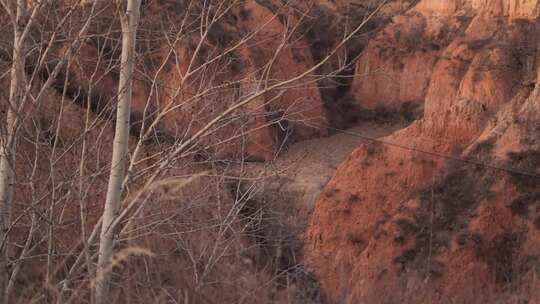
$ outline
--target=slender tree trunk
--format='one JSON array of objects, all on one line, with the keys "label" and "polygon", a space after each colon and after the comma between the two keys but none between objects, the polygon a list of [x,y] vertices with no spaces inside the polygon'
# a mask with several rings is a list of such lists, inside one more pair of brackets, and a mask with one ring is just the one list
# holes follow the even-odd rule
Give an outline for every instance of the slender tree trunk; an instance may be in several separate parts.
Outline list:
[{"label": "slender tree trunk", "polygon": [[0,249],[0,281],[2,292],[0,299],[3,303],[7,303],[7,285],[9,281],[7,241],[6,243],[7,234],[10,224],[11,206],[14,178],[14,167],[16,147],[16,132],[19,123],[18,112],[22,102],[21,99],[24,92],[24,70],[25,62],[23,44],[23,32],[25,28],[24,21],[26,10],[26,1],[22,0],[18,0],[16,4],[16,18],[14,26],[13,55],[11,73],[11,80],[8,107],[5,120],[5,128],[0,140],[0,242],[4,245]]},{"label": "slender tree trunk", "polygon": [[103,216],[103,222],[101,230],[95,290],[95,299],[97,304],[103,304],[107,302],[110,285],[111,268],[110,264],[113,252],[115,231],[111,226],[118,214],[122,190],[122,184],[126,174],[125,170],[127,162],[130,118],[130,111],[132,95],[132,85],[136,36],[136,32],[138,24],[140,4],[140,0],[128,0],[125,14],[121,16],[122,32],[123,30],[121,63],[116,120],[116,125],[113,149],[113,155],[105,205]]}]

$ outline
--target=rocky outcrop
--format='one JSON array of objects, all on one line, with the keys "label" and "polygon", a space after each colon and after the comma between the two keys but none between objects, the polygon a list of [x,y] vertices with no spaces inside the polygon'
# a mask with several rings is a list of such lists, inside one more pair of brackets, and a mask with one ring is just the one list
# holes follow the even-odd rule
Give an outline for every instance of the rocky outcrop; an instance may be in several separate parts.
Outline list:
[{"label": "rocky outcrop", "polygon": [[377,106],[396,107],[406,102],[422,103],[426,95],[432,74],[435,66],[444,49],[456,35],[463,31],[466,20],[454,18],[446,18],[442,21],[439,17],[427,16],[414,11],[394,17],[391,23],[372,40],[357,62],[356,73],[352,86],[352,96],[365,108],[373,108]]},{"label": "rocky outcrop", "polygon": [[407,102],[422,103],[426,96],[427,90],[436,62],[450,43],[456,39],[458,35],[465,35],[470,40],[477,39],[474,43],[481,44],[481,39],[489,39],[496,27],[485,22],[500,22],[523,18],[534,19],[539,14],[537,1],[459,1],[421,1],[405,14],[394,17],[391,23],[370,42],[368,48],[357,62],[356,77],[352,85],[352,94],[363,107],[371,108],[375,106],[394,106]]},{"label": "rocky outcrop", "polygon": [[[415,303],[452,301],[462,303],[502,301],[506,303],[517,303],[523,299],[538,301],[536,274],[540,249],[535,243],[539,236],[535,226],[538,182],[538,116],[539,22],[528,8],[536,7],[536,1],[444,1],[422,1],[410,12],[398,18],[376,37],[357,64],[359,75],[369,67],[384,67],[395,79],[395,89],[380,75],[358,76],[353,87],[359,103],[364,107],[394,106],[412,99],[424,104],[424,118],[378,142],[360,147],[341,165],[319,199],[311,220],[306,251],[311,268],[316,272],[329,296],[336,302],[357,303],[385,303],[392,302]],[[410,32],[408,25],[425,24],[424,30],[408,37],[422,37],[406,51],[396,38],[396,32]],[[433,31],[429,20],[436,20],[437,28],[452,29],[446,39],[428,39]],[[439,42],[439,47],[423,50],[425,41]],[[383,58],[384,46],[398,45],[389,49]]]},{"label": "rocky outcrop", "polygon": [[[230,18],[215,26],[215,33],[211,32],[216,38],[210,37],[209,42],[215,44],[214,48],[224,51],[233,47],[245,37],[251,36],[247,43],[231,51],[213,65],[207,66],[200,72],[183,81],[178,72],[186,73],[188,65],[184,65],[179,69],[171,69],[164,73],[162,81],[166,96],[176,105],[184,99],[196,96],[189,101],[190,112],[180,108],[165,117],[167,129],[182,129],[196,114],[195,123],[203,125],[228,107],[267,87],[301,74],[308,70],[315,64],[310,50],[303,38],[292,42],[283,40],[283,35],[288,30],[270,10],[250,0],[233,10]],[[244,107],[239,111],[236,119],[216,134],[217,139],[225,140],[233,134],[237,137],[243,137],[243,133],[248,133],[245,144],[246,154],[257,159],[271,159],[274,155],[274,148],[280,145],[285,138],[295,141],[326,134],[326,114],[318,89],[311,85],[303,85],[306,79],[288,83],[281,89],[271,90]],[[191,58],[194,50],[179,44],[179,58]],[[217,70],[212,83],[203,83],[209,80],[200,77],[202,72]],[[193,88],[204,91],[213,86],[215,87],[200,97]],[[185,88],[179,97],[173,92],[183,85]],[[198,69],[205,60],[196,63],[192,69]],[[203,53],[210,51],[211,47],[203,45]],[[199,128],[194,126],[193,133]],[[231,150],[238,151],[240,147]]]},{"label": "rocky outcrop", "polygon": [[[208,35],[202,39],[195,33],[184,34],[181,39],[170,43],[162,33],[152,36],[147,32],[141,33],[141,48],[134,88],[133,106],[134,132],[138,133],[143,120],[149,121],[164,111],[168,112],[156,126],[157,133],[169,140],[177,140],[194,134],[223,111],[234,104],[267,87],[302,74],[315,64],[310,49],[304,39],[285,35],[297,21],[285,19],[253,1],[245,1],[234,6],[210,28]],[[256,160],[267,160],[273,157],[275,148],[280,146],[285,138],[289,141],[296,141],[326,134],[326,111],[317,87],[309,84],[314,76],[311,72],[307,78],[289,83],[281,88],[272,90],[235,112],[232,119],[223,120],[200,144],[200,148],[220,157],[233,157],[246,156]],[[98,38],[83,46],[79,60],[72,67],[71,73],[72,91],[90,94],[96,108],[109,107],[112,112],[111,102],[116,94],[118,47],[112,44],[113,36],[104,39]],[[162,19],[181,24],[183,16],[174,3],[166,1],[154,4],[145,10],[141,21],[143,28],[159,28]],[[106,23],[116,24],[115,19],[105,19],[99,30],[103,31]],[[224,142],[214,146],[215,142]]]}]

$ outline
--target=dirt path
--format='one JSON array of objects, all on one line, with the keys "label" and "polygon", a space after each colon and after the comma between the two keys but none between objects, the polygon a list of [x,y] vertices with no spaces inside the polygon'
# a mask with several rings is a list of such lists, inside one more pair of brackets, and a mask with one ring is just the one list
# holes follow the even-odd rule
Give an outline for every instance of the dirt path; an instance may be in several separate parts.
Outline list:
[{"label": "dirt path", "polygon": [[[341,133],[337,133],[330,136],[295,143],[282,152],[274,162],[265,164],[251,164],[249,170],[253,172],[260,172],[264,169],[265,175],[272,175],[272,177],[265,180],[262,189],[267,193],[267,197],[281,197],[298,209],[308,212],[313,209],[317,197],[322,191],[338,167],[352,151],[366,141],[360,138]],[[403,128],[404,124],[387,124],[363,123],[346,130],[375,138],[383,137],[390,134],[399,129]]]}]

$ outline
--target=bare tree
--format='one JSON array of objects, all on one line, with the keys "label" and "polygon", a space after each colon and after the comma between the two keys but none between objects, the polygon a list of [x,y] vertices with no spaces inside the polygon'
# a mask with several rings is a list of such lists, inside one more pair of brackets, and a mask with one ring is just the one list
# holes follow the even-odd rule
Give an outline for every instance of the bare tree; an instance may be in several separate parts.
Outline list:
[{"label": "bare tree", "polygon": [[[82,24],[76,36],[67,44],[67,48],[58,61],[50,66],[48,61],[58,40],[62,36],[63,28],[75,11],[81,8],[80,1],[75,1],[66,6],[65,15],[60,16],[58,22],[53,25],[52,32],[41,35],[41,44],[35,42],[33,32],[39,24],[42,11],[51,8],[51,1],[1,0],[0,4],[9,17],[13,31],[11,47],[12,51],[10,73],[10,85],[9,96],[5,110],[5,124],[1,125],[0,168],[0,265],[1,295],[0,300],[6,303],[11,302],[11,298],[17,278],[21,270],[22,265],[28,254],[38,246],[32,242],[38,230],[37,226],[36,213],[28,211],[36,206],[33,200],[26,210],[12,219],[13,207],[13,190],[15,182],[15,167],[18,143],[21,139],[21,131],[32,115],[36,107],[41,102],[47,91],[53,84],[70,57],[77,52],[87,30],[95,8],[95,4],[89,7],[89,16]],[[17,253],[11,251],[9,238],[18,222],[28,214],[31,219],[30,227],[25,241],[21,246],[22,250]],[[47,79],[42,82],[39,76],[46,64],[50,68]],[[29,56],[33,62],[30,66],[26,64]],[[35,166],[30,176],[37,174]],[[13,253],[18,254],[18,258],[13,259]],[[58,3],[52,3],[52,7],[57,7]],[[32,181],[31,188],[35,189]]]},{"label": "bare tree", "polygon": [[[17,111],[21,102],[21,92],[23,91],[24,75],[23,33],[24,29],[23,19],[26,13],[26,6],[25,1],[19,0],[14,11],[10,4],[3,2],[2,3],[11,14],[16,13],[13,22],[14,29],[13,50],[13,63],[11,73],[11,80],[9,102],[9,106],[6,119],[5,136],[2,136],[2,144],[0,148],[0,234],[0,239],[4,239],[7,230],[9,226],[11,195],[12,197],[14,175],[13,170],[15,147],[15,133],[17,122]],[[6,252],[4,246],[0,252],[0,278],[2,286],[2,303],[6,303],[5,293],[8,280],[8,276],[6,271],[7,267],[6,263],[7,261]]]},{"label": "bare tree", "polygon": [[17,131],[20,124],[20,111],[24,105],[24,97],[26,92],[25,63],[25,41],[32,23],[38,10],[38,5],[33,9],[31,17],[28,13],[27,1],[23,0],[16,1],[2,1],[1,3],[10,17],[13,28],[13,45],[11,75],[8,106],[5,123],[1,139],[0,154],[0,240],[2,240],[2,246],[0,249],[0,277],[2,289],[2,295],[1,299],[5,304],[8,300],[8,292],[9,276],[7,271],[7,255],[5,241],[10,224],[11,212],[11,204],[14,180],[14,158],[16,151]]},{"label": "bare tree", "polygon": [[[139,20],[140,8],[140,0],[128,0],[125,13],[120,15],[122,30],[122,48],[118,100],[116,115],[116,126],[110,175],[101,229],[98,263],[96,277],[95,299],[97,304],[105,303],[108,299],[109,280],[110,274],[109,266],[113,251],[114,244],[115,228],[112,224],[117,216],[119,211],[123,186],[123,182],[126,174],[126,168],[128,160],[128,146],[130,122],[134,63],[136,37],[136,33]],[[116,3],[120,4],[120,0]]]}]

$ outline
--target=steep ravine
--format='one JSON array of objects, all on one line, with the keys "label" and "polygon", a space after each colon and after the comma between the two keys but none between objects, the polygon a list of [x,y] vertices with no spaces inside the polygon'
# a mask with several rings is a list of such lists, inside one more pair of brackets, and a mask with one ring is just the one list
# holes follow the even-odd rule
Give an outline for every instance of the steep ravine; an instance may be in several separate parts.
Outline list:
[{"label": "steep ravine", "polygon": [[229,188],[233,197],[249,196],[249,198],[242,206],[241,215],[247,218],[254,219],[248,229],[253,248],[244,254],[253,264],[262,269],[276,269],[281,274],[277,280],[286,280],[301,289],[306,289],[303,293],[316,292],[306,303],[326,303],[326,295],[324,289],[320,289],[319,278],[311,274],[313,270],[306,268],[304,257],[303,248],[308,221],[318,197],[324,190],[327,183],[335,173],[338,166],[359,146],[389,135],[396,131],[405,127],[410,123],[396,116],[386,121],[366,121],[358,123],[345,130],[337,131],[326,137],[307,140],[291,144],[277,153],[273,160],[265,163],[252,162],[226,165],[228,174],[241,177],[241,181],[232,181]]},{"label": "steep ravine", "polygon": [[[121,245],[147,248],[156,256],[128,259],[119,271],[115,299],[129,303],[161,302],[154,295],[163,293],[176,302],[207,303],[540,303],[540,80],[540,2],[536,0],[394,0],[347,47],[316,73],[327,73],[339,67],[344,57],[352,67],[314,85],[304,85],[266,94],[241,109],[216,132],[200,141],[187,157],[176,160],[161,174],[162,179],[203,175],[182,188],[166,184],[151,194]],[[285,46],[268,72],[271,81],[283,80],[310,67],[331,49],[344,28],[359,23],[378,1],[311,0],[300,3],[290,11],[276,9],[282,0],[241,1],[212,30],[196,65],[200,65],[215,50],[222,51],[253,29],[266,23],[267,28],[254,37],[252,43],[188,79],[182,79],[199,39],[197,34],[187,34],[172,47],[176,58],[167,58],[168,42],[154,31],[165,20],[176,25],[184,14],[182,1],[146,1],[141,25],[151,30],[143,32],[140,54],[153,54],[138,60],[134,92],[132,145],[139,137],[142,116],[152,117],[167,104],[182,105],[169,112],[155,128],[156,137],[145,142],[128,195],[138,190],[147,170],[152,170],[164,154],[239,98],[250,96],[259,71],[270,61],[288,24],[296,22],[307,4],[306,24],[298,25],[302,35]],[[64,259],[82,235],[81,215],[86,211],[88,229],[100,216],[110,160],[116,85],[114,45],[118,32],[104,33],[102,27],[116,27],[114,16],[105,12],[92,32],[97,36],[83,45],[69,71],[68,96],[62,96],[64,77],[28,114],[19,146],[14,212],[21,212],[37,197],[49,197],[51,188],[64,195],[55,208],[62,210],[56,227],[55,262],[63,269],[73,261]],[[17,282],[17,297],[30,300],[43,286],[43,260],[28,259]],[[14,229],[13,243],[23,243],[28,231],[27,218],[22,218],[22,227]],[[165,64],[154,85],[142,81],[162,59]],[[48,254],[45,243],[36,244],[35,256]],[[1,55],[0,66],[7,71],[10,59]],[[107,53],[102,64],[95,64],[99,51]],[[211,86],[208,96],[190,99]],[[7,88],[7,78],[1,79],[1,88]],[[242,139],[221,143],[231,136]],[[92,276],[81,269],[81,278]],[[229,81],[244,80],[233,86]],[[99,80],[88,77],[95,72]]]}]

